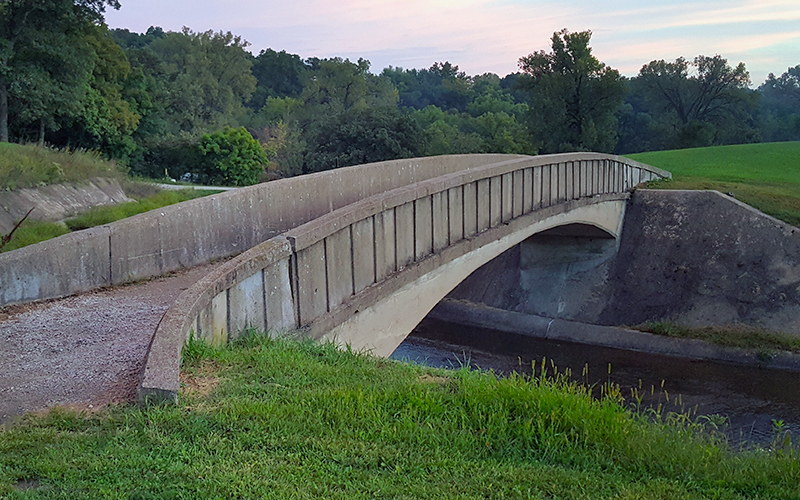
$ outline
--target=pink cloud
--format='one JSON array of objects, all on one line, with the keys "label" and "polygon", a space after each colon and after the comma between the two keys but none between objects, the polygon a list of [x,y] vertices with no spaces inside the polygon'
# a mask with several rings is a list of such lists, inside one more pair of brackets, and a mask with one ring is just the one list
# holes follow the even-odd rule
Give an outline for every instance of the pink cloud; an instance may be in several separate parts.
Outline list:
[{"label": "pink cloud", "polygon": [[[775,47],[781,66],[797,65],[795,49],[791,55],[785,46],[797,30],[767,26],[800,20],[800,4],[795,0],[709,0],[689,3],[679,2],[657,6],[644,6],[640,3],[619,1],[613,4],[583,0],[513,2],[492,0],[341,0],[337,2],[310,0],[290,2],[271,0],[235,0],[231,1],[197,0],[123,0],[122,11],[108,13],[108,24],[143,31],[152,24],[177,31],[184,24],[196,30],[225,30],[244,35],[253,45],[254,52],[267,47],[286,50],[307,57],[347,56],[353,59],[369,53],[375,71],[389,65],[403,65],[403,61],[414,61],[414,67],[422,67],[447,58],[471,75],[491,71],[502,75],[516,70],[518,58],[536,50],[548,49],[552,33],[565,27],[573,31],[593,29],[592,47],[598,58],[628,74],[634,74],[649,60],[721,52],[736,53],[745,58],[754,51]],[[752,72],[767,74],[766,67]]]}]

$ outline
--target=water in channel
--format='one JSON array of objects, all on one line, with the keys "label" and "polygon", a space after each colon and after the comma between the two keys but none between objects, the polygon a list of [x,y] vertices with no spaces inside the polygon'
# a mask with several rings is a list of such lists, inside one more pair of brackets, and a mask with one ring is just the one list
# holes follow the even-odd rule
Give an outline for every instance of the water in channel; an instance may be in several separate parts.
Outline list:
[{"label": "water in channel", "polygon": [[[760,368],[751,368],[704,361],[698,361],[578,344],[545,340],[480,328],[458,325],[428,318],[424,320],[393,354],[392,358],[435,367],[458,368],[465,365],[507,374],[514,371],[531,375],[534,360],[540,367],[542,359],[552,362],[562,371],[569,368],[577,381],[599,386],[609,381],[619,385],[623,396],[628,396],[634,388],[642,398],[642,405],[654,407],[661,403],[666,411],[691,412],[697,417],[712,415],[726,417],[721,429],[732,446],[771,445],[778,434],[785,438],[787,430],[797,446],[800,433],[800,374]],[[588,378],[584,374],[588,367]]]}]

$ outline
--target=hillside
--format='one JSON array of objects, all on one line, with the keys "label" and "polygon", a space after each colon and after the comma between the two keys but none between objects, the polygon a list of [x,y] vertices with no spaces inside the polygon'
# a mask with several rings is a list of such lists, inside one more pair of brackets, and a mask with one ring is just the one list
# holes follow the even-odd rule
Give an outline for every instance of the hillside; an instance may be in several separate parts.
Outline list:
[{"label": "hillside", "polygon": [[662,189],[712,189],[732,194],[738,199],[766,213],[796,226],[800,225],[800,142],[779,142],[725,146],[640,153],[627,156],[638,161],[670,171],[674,175],[672,180],[651,183],[650,187]]}]

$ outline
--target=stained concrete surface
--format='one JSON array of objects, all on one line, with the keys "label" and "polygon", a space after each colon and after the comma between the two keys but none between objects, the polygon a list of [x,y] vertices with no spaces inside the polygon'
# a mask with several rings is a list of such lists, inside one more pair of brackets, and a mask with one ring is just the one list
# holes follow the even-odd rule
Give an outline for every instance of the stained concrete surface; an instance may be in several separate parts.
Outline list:
[{"label": "stained concrete surface", "polygon": [[553,318],[562,318],[586,322],[595,322],[606,305],[609,287],[608,272],[617,252],[618,242],[607,233],[592,226],[578,224],[539,233],[510,249],[472,274],[447,296],[451,299],[466,300],[495,308]]},{"label": "stained concrete surface", "polygon": [[536,235],[479,269],[449,294],[448,298],[473,302],[504,310],[603,325],[634,325],[650,321],[670,321],[690,326],[723,326],[740,324],[800,335],[800,229],[766,215],[732,198],[714,191],[680,191],[636,190],[628,205],[619,243],[589,235]]},{"label": "stained concrete surface", "polygon": [[768,216],[730,197],[714,191],[674,191],[638,190],[632,197],[624,224],[619,253],[612,268],[609,281],[613,284],[609,304],[600,316],[600,324],[635,324],[655,320],[668,320],[692,326],[742,324],[800,335],[800,229]]}]

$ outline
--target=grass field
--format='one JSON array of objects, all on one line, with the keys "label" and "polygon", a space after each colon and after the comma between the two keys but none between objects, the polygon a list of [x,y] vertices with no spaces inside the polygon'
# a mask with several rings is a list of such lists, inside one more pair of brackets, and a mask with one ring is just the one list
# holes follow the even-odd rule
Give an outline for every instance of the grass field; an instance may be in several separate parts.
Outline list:
[{"label": "grass field", "polygon": [[[182,378],[185,391],[178,406],[118,407],[90,416],[59,410],[44,416],[27,416],[23,422],[0,433],[0,495],[4,498],[336,498],[551,498],[668,499],[691,498],[742,499],[800,497],[800,458],[796,449],[776,441],[774,448],[735,452],[701,430],[703,425],[680,414],[633,413],[622,408],[618,391],[612,386],[601,399],[591,397],[590,390],[551,373],[548,377],[498,379],[491,373],[429,369],[345,351],[317,343],[266,339],[253,333],[221,351],[194,343],[186,350]],[[666,423],[653,423],[656,416]]]},{"label": "grass field", "polygon": [[670,171],[673,175],[673,180],[651,183],[651,187],[663,189],[713,189],[726,193],[731,192],[740,200],[766,213],[800,227],[800,142],[783,142],[740,145],[653,152],[628,155],[632,159]]}]

